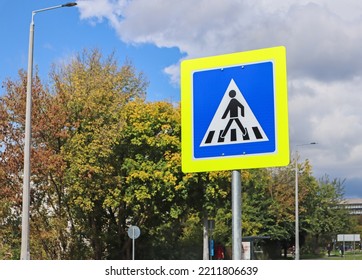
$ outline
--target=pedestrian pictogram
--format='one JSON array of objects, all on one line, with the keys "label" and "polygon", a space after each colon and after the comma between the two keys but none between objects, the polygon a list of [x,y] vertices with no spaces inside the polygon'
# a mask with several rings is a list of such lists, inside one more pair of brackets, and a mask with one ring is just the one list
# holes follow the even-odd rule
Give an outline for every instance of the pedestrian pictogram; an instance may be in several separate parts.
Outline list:
[{"label": "pedestrian pictogram", "polygon": [[232,78],[228,86],[217,110],[204,136],[200,146],[215,145],[221,145],[263,141],[268,141],[268,138],[243,95],[233,79]]}]

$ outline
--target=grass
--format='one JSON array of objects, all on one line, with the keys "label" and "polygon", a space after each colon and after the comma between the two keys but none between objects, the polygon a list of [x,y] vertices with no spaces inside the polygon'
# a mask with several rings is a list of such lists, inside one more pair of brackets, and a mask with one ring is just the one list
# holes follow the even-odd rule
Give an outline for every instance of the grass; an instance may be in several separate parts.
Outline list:
[{"label": "grass", "polygon": [[343,256],[340,255],[339,252],[332,252],[330,258],[328,255],[324,255],[321,259],[328,260],[362,260],[362,251],[358,250],[357,250],[354,252],[350,251],[345,253],[345,255]]},{"label": "grass", "polygon": [[[356,250],[355,252],[351,251],[345,252],[345,255],[343,256],[340,255],[339,251],[333,251],[329,257],[326,253],[322,253],[318,255],[314,254],[302,254],[300,257],[301,260],[362,260],[362,250]],[[292,260],[295,258],[291,255],[288,255],[287,260]]]}]

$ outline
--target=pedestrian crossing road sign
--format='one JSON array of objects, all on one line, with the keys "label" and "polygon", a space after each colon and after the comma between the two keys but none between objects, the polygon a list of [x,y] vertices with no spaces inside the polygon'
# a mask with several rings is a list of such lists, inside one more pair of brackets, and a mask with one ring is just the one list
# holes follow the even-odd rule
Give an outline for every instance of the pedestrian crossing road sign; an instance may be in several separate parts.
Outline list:
[{"label": "pedestrian crossing road sign", "polygon": [[181,103],[182,125],[182,171],[189,172],[212,171],[281,166],[289,164],[289,147],[288,124],[286,66],[286,55],[284,47],[271,48],[196,59],[186,60],[181,63]]}]

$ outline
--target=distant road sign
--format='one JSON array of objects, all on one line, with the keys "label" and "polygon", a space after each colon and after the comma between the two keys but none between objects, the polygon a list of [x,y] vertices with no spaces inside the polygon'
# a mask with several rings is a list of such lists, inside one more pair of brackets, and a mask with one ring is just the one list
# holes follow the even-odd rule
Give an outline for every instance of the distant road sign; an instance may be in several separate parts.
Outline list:
[{"label": "distant road sign", "polygon": [[127,233],[128,233],[129,238],[133,239],[137,239],[140,235],[140,231],[139,227],[135,226],[130,226]]},{"label": "distant road sign", "polygon": [[191,172],[225,170],[234,170],[248,168],[267,167],[287,165],[289,161],[289,147],[288,124],[286,66],[286,55],[284,46],[272,48],[182,61],[181,67],[181,99],[182,121],[182,171]]},{"label": "distant road sign", "polygon": [[337,241],[342,242],[342,241],[349,242],[357,242],[361,241],[360,234],[338,234],[337,237]]}]

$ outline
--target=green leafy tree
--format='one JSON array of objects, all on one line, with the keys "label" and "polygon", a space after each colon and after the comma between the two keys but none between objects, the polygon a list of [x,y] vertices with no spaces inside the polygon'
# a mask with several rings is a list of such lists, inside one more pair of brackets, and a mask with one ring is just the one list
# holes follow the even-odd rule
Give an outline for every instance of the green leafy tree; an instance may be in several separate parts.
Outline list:
[{"label": "green leafy tree", "polygon": [[[187,196],[187,190],[183,181],[183,175],[180,168],[180,110],[165,102],[148,103],[141,100],[137,100],[125,106],[126,125],[121,134],[122,140],[117,149],[119,159],[122,182],[120,186],[117,200],[119,205],[115,205],[125,210],[125,215],[122,227],[132,224],[138,225],[143,231],[138,248],[144,253],[144,258],[154,258],[173,252],[169,249],[177,242],[182,230],[182,218],[187,207],[185,200]],[[150,252],[141,249],[148,247]]]},{"label": "green leafy tree", "polygon": [[[111,239],[107,234],[110,230],[110,221],[116,215],[109,206],[111,198],[114,196],[122,182],[118,157],[116,151],[121,142],[121,132],[126,123],[124,111],[126,104],[137,98],[144,96],[147,83],[141,74],[137,75],[134,68],[129,63],[119,68],[113,56],[104,59],[98,50],[89,52],[85,51],[69,64],[53,71],[54,89],[62,110],[68,112],[66,120],[62,129],[67,132],[67,138],[61,149],[61,155],[66,165],[64,173],[59,182],[63,184],[64,201],[68,208],[68,219],[70,223],[70,258],[91,258],[98,259],[105,258],[106,244],[106,239]],[[117,227],[118,231],[125,232],[124,228]]]},{"label": "green leafy tree", "polygon": [[332,242],[332,240],[336,238],[336,235],[342,232],[349,232],[353,225],[352,220],[346,209],[340,206],[343,200],[343,181],[336,179],[330,180],[328,176],[325,176],[318,181],[310,191],[308,195],[308,199],[305,199],[306,214],[302,222],[305,231],[311,241],[306,246],[306,250],[316,254],[318,254],[321,248],[325,248],[327,244]]}]

